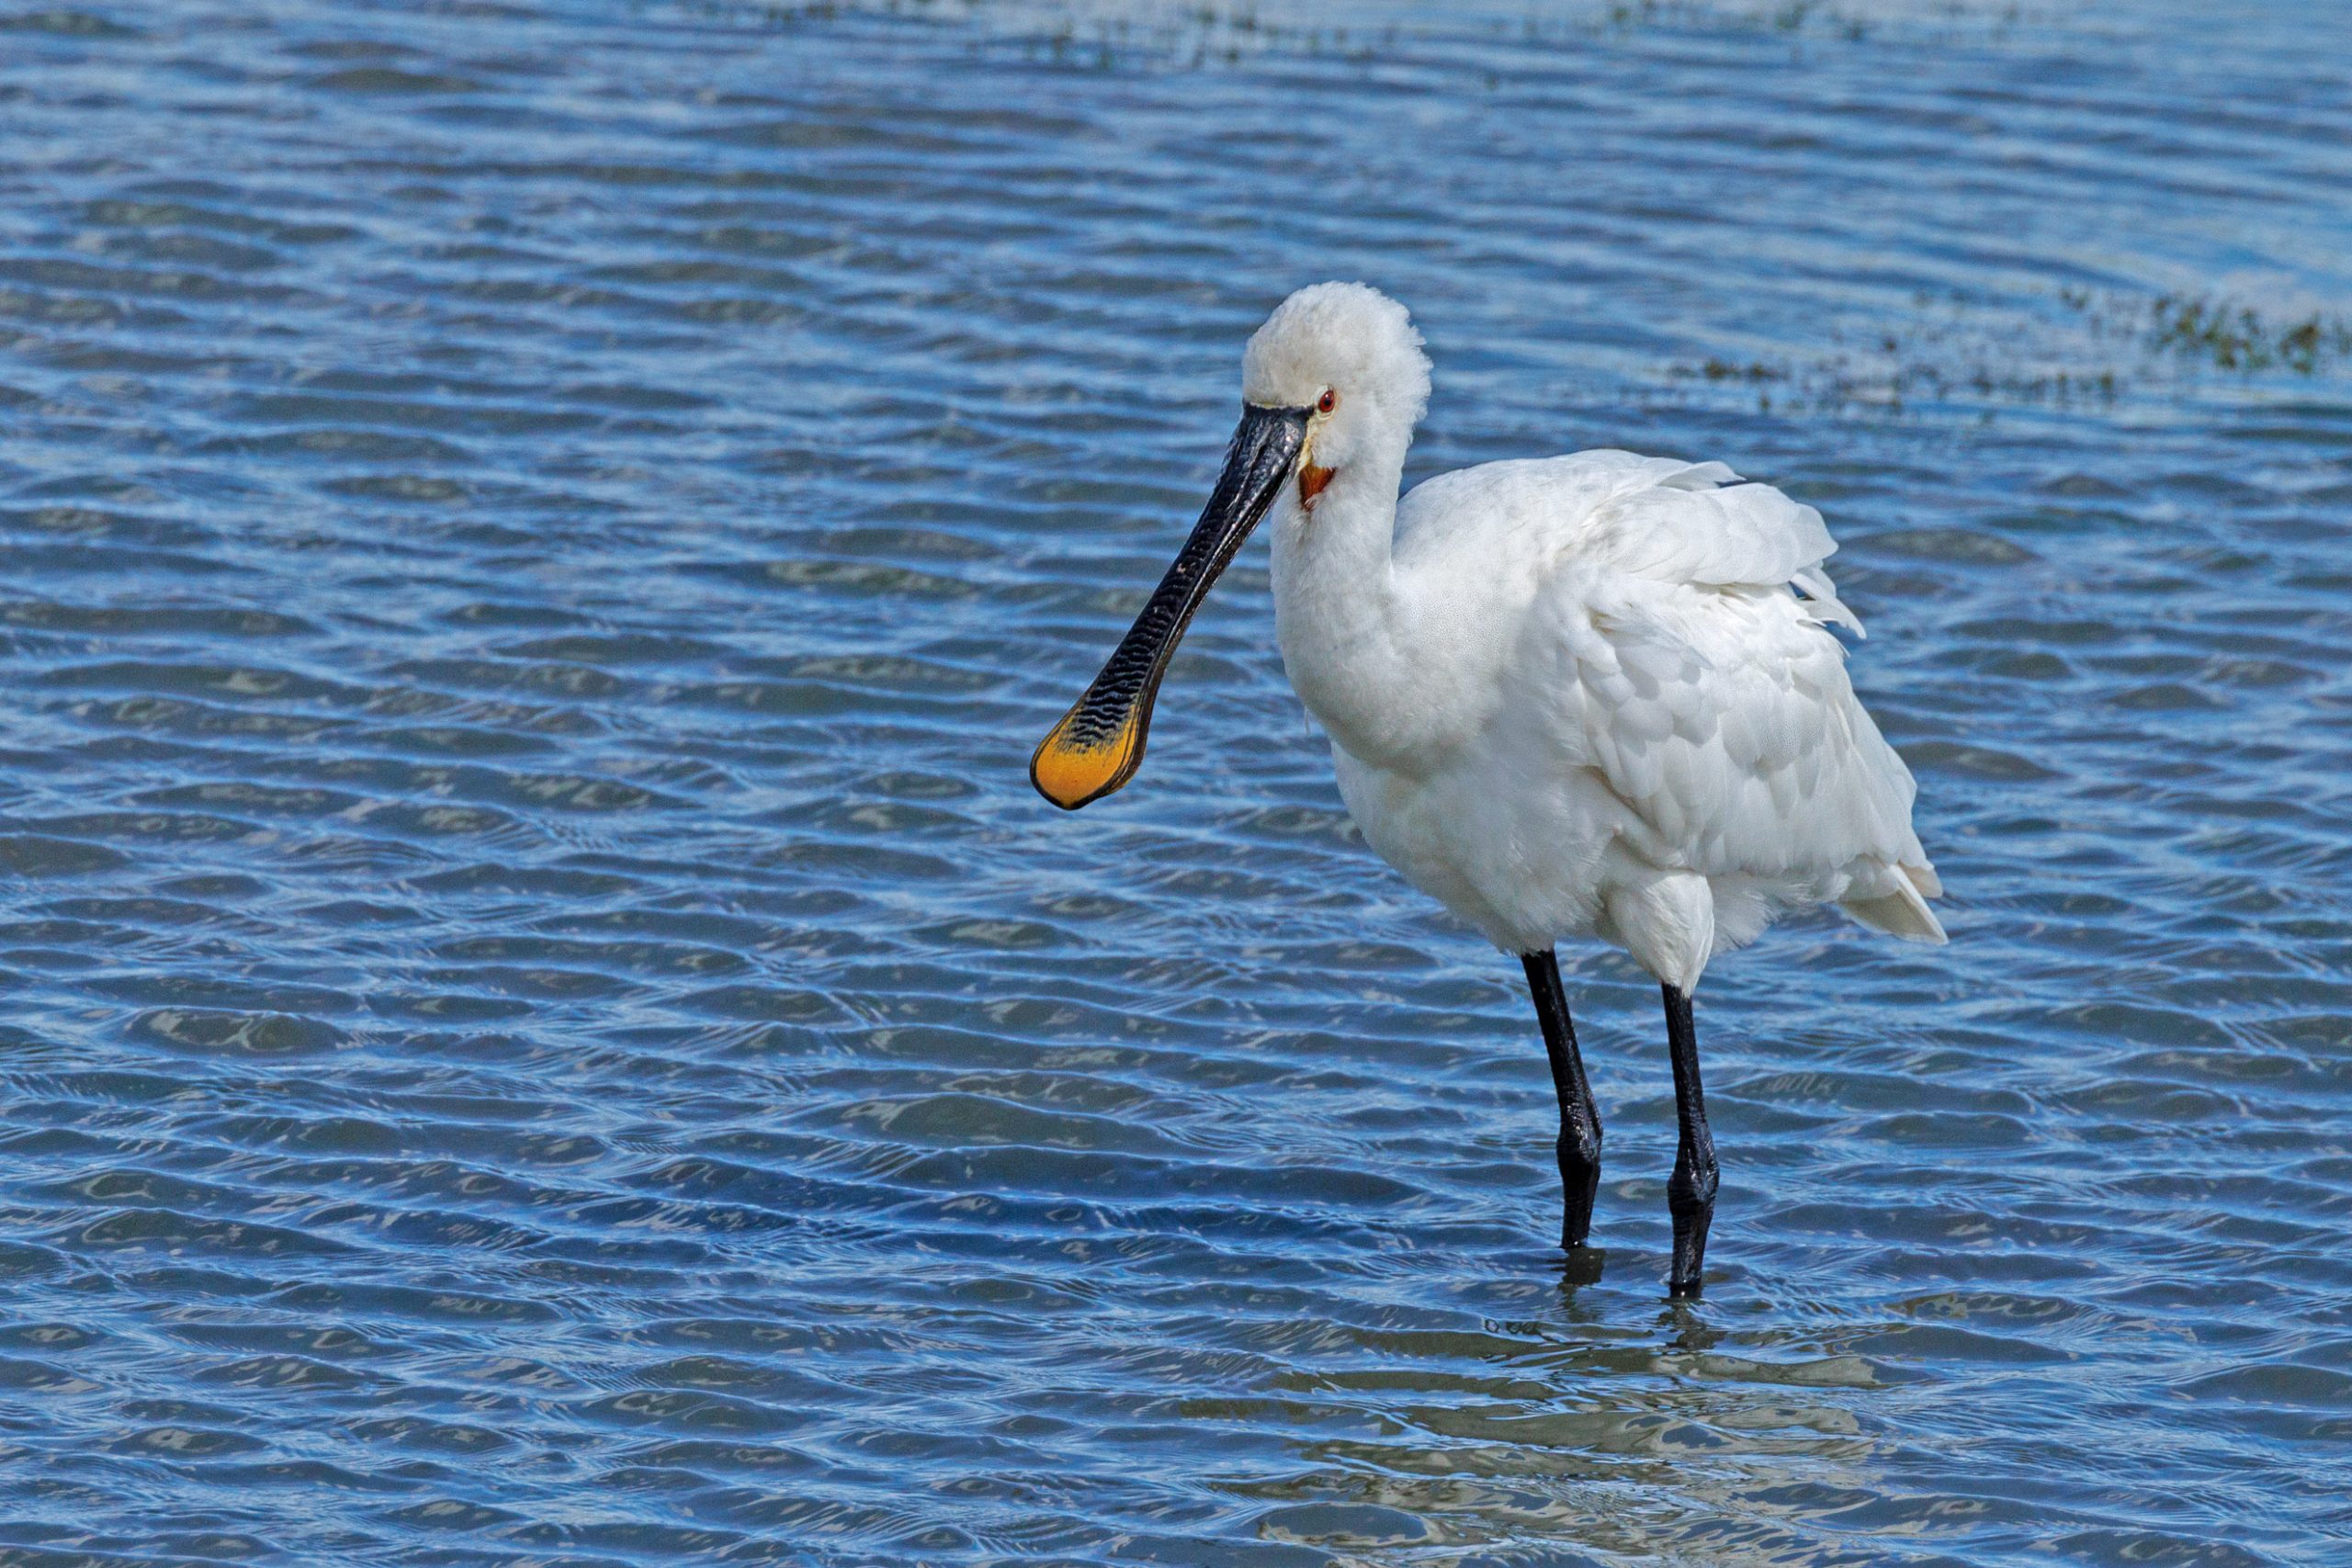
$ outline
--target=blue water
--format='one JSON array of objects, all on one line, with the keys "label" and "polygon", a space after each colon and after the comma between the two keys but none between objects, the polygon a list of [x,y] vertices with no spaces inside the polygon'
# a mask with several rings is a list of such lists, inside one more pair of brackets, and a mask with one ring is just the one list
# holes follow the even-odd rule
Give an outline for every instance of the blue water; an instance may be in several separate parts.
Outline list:
[{"label": "blue water", "polygon": [[[2337,1564],[2352,1560],[2352,12],[2339,6],[1395,6],[1336,19],[1309,7],[255,3],[0,14],[0,1563]],[[1821,505],[1839,535],[1860,688],[1914,767],[1954,942],[1928,952],[1807,919],[1711,972],[1699,1019],[1724,1180],[1702,1301],[1664,1300],[1672,1099],[1654,988],[1611,953],[1563,953],[1610,1139],[1592,1258],[1562,1268],[1549,1080],[1516,968],[1402,886],[1353,834],[1273,649],[1261,545],[1240,558],[1175,664],[1138,784],[1074,818],[1030,794],[1027,750],[1089,677],[1189,525],[1230,427],[1239,343],[1290,288],[1329,276],[1374,280],[1416,310],[1439,371],[1413,472],[1601,444],[1727,462]]]}]

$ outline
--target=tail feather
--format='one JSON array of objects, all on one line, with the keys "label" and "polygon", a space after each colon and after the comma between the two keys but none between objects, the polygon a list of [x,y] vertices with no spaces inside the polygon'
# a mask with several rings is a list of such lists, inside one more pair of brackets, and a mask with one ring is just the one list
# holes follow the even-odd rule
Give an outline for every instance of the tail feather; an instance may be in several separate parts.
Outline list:
[{"label": "tail feather", "polygon": [[1899,938],[1937,945],[1944,944],[1949,937],[1923,895],[1930,891],[1939,894],[1941,886],[1931,868],[1896,866],[1883,885],[1892,890],[1871,897],[1843,900],[1839,907],[1860,924]]}]

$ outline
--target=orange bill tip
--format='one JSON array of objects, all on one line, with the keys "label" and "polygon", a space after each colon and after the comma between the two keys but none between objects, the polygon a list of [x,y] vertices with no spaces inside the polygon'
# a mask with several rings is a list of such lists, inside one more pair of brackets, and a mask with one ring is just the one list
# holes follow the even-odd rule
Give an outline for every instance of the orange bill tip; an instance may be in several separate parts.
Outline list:
[{"label": "orange bill tip", "polygon": [[1049,801],[1064,810],[1074,810],[1123,786],[1139,765],[1142,754],[1141,728],[1133,710],[1111,735],[1081,744],[1071,736],[1080,711],[1074,707],[1046,737],[1033,755],[1030,770],[1033,785]]}]

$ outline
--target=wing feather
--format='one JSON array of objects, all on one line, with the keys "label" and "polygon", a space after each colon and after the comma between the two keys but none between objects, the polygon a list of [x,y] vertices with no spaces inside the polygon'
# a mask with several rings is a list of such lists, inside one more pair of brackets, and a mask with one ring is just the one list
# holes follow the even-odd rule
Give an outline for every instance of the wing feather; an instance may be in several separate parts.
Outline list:
[{"label": "wing feather", "polygon": [[1909,819],[1916,784],[1855,696],[1831,624],[1861,631],[1821,565],[1837,547],[1817,511],[1763,485],[1740,483],[1724,465],[1626,461],[1551,582],[1534,631],[1550,641],[1551,702],[1571,707],[1566,733],[1627,813],[1628,846],[1657,867],[1760,882],[1770,897],[1860,901],[1859,917],[1906,935],[1941,934],[1921,900],[1937,884]]},{"label": "wing feather", "polygon": [[1817,510],[1795,502],[1772,487],[1750,483],[1700,486],[1707,469],[1727,472],[1717,463],[1677,473],[1674,484],[1652,484],[1617,495],[1597,512],[1592,533],[1593,544],[1624,570],[1666,581],[1713,584],[1784,585],[1824,560],[1838,548]]}]

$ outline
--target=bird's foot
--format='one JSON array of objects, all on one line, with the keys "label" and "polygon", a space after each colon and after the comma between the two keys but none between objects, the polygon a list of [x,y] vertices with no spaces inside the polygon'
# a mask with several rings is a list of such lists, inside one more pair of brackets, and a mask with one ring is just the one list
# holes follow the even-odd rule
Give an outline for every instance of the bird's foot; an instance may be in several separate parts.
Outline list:
[{"label": "bird's foot", "polygon": [[1563,1190],[1562,1249],[1571,1251],[1586,1245],[1597,1196],[1600,1169],[1600,1141],[1597,1131],[1581,1136],[1564,1131],[1556,1147]]},{"label": "bird's foot", "polygon": [[1572,1193],[1564,1211],[1560,1239],[1562,1251],[1574,1251],[1586,1247],[1589,1236],[1593,1202],[1592,1195],[1589,1192],[1583,1195],[1581,1202]]},{"label": "bird's foot", "polygon": [[1701,1292],[1705,1247],[1712,1221],[1718,1181],[1712,1156],[1695,1173],[1680,1161],[1668,1185],[1668,1203],[1673,1233],[1672,1265],[1668,1285],[1670,1297],[1691,1298]]},{"label": "bird's foot", "polygon": [[1695,1225],[1687,1230],[1678,1217],[1670,1276],[1668,1282],[1668,1295],[1677,1298],[1694,1298],[1702,1292],[1703,1258],[1707,1226],[1706,1216],[1701,1215]]}]

